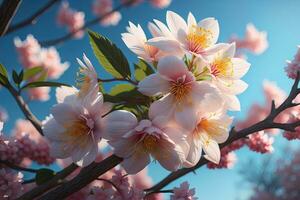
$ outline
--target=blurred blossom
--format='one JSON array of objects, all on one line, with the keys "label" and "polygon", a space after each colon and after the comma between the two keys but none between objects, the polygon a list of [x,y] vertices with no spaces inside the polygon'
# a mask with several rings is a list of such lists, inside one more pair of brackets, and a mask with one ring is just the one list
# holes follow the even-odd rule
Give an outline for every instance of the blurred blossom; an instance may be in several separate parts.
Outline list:
[{"label": "blurred blossom", "polygon": [[[295,130],[294,132],[289,131],[285,131],[283,135],[287,140],[291,140],[300,139],[300,127],[298,126]],[[288,123],[293,123],[299,121],[299,110],[297,113],[296,111],[294,112],[289,115]]]},{"label": "blurred blossom", "polygon": [[273,145],[274,141],[274,139],[275,138],[271,137],[263,131],[259,131],[259,132],[249,135],[249,139],[247,140],[246,141],[246,145],[252,150],[256,152],[263,153],[272,153],[274,149],[272,145]]},{"label": "blurred blossom", "polygon": [[170,197],[170,200],[196,200],[199,198],[195,197],[195,188],[190,189],[189,187],[189,183],[188,182],[184,182],[180,184],[180,187],[176,187],[173,189],[173,193]]},{"label": "blurred blossom", "polygon": [[261,31],[257,30],[255,26],[252,24],[247,24],[245,35],[246,36],[242,39],[236,38],[238,37],[233,37],[231,38],[231,42],[235,42],[238,50],[246,49],[251,52],[258,55],[263,53],[268,47],[267,34],[265,31]]},{"label": "blurred blossom", "polygon": [[0,199],[5,199],[12,200],[17,198],[18,197],[19,197],[23,190],[22,182],[23,174],[20,172],[15,173],[15,172],[9,170],[4,168],[0,169]]},{"label": "blurred blossom", "polygon": [[150,3],[155,7],[162,9],[167,7],[171,4],[172,0],[150,0]]},{"label": "blurred blossom", "polygon": [[74,10],[69,7],[69,3],[65,1],[61,5],[61,7],[57,15],[57,22],[61,25],[65,25],[70,30],[68,31],[75,34],[72,35],[76,38],[80,38],[83,37],[84,33],[84,31],[83,30],[77,31],[79,29],[84,26],[84,21],[85,15],[83,12],[79,12]]},{"label": "blurred blossom", "polygon": [[100,17],[105,15],[105,16],[100,22],[100,24],[104,26],[108,26],[112,25],[114,26],[118,24],[121,19],[121,13],[117,11],[113,12],[108,15],[107,14],[113,10],[113,1],[111,0],[94,0],[93,6],[92,9],[94,14]]},{"label": "blurred blossom", "polygon": [[298,46],[298,49],[295,55],[293,60],[291,61],[288,60],[287,63],[287,67],[286,65],[285,70],[286,72],[288,77],[292,79],[296,79],[297,75],[297,74],[300,70],[300,46]]},{"label": "blurred blossom", "polygon": [[221,168],[225,168],[232,169],[235,164],[237,160],[236,154],[234,152],[224,153],[225,152],[221,150],[221,158],[219,164],[217,164],[210,162],[207,164],[207,167],[210,169]]},{"label": "blurred blossom", "polygon": [[7,112],[6,109],[5,109],[2,107],[0,107],[0,120],[1,122],[5,122],[8,120],[8,116],[9,117]]},{"label": "blurred blossom", "polygon": [[35,88],[30,88],[28,91],[29,98],[32,100],[47,101],[50,99],[50,94],[49,94],[51,89],[49,88],[51,87],[39,87]]}]

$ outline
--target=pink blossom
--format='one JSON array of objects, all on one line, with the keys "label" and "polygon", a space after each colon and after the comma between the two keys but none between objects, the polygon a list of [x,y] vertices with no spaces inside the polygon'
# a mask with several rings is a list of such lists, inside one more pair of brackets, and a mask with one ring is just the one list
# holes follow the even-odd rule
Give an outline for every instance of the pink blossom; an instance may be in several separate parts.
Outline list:
[{"label": "pink blossom", "polygon": [[244,39],[239,39],[235,37],[234,36],[231,40],[232,42],[236,42],[236,45],[238,49],[246,49],[257,55],[262,53],[268,48],[267,33],[264,31],[258,31],[254,25],[252,24],[248,24],[246,28],[246,31]]},{"label": "pink blossom", "polygon": [[22,183],[23,174],[19,172],[17,173],[13,173],[13,172],[8,170],[8,169],[3,168],[1,169],[0,170],[0,199],[6,199],[11,200],[15,199],[23,192],[23,188]]},{"label": "pink blossom", "polygon": [[219,164],[217,164],[210,162],[207,164],[207,167],[211,169],[222,168],[230,168],[228,169],[232,168],[235,165],[237,158],[235,153],[233,152],[231,152],[224,154],[222,150],[221,153],[221,158]]},{"label": "pink blossom", "polygon": [[286,65],[285,70],[286,72],[288,77],[292,79],[296,79],[297,75],[297,74],[300,70],[300,46],[298,46],[298,49],[296,54],[295,55],[293,60],[291,61],[287,61],[287,67]]},{"label": "pink blossom", "polygon": [[76,38],[80,38],[83,37],[84,33],[84,31],[83,30],[77,31],[79,29],[84,26],[84,21],[85,15],[83,12],[79,12],[74,10],[69,7],[69,3],[67,2],[63,2],[57,16],[57,20],[60,25],[64,25],[68,27],[69,31],[75,35],[72,35]]},{"label": "pink blossom", "polygon": [[265,81],[264,80],[263,85],[264,92],[266,103],[266,105],[264,105],[268,108],[271,108],[271,103],[273,99],[274,101],[276,106],[279,106],[286,98],[286,93],[282,89],[277,86],[275,82]]},{"label": "pink blossom", "polygon": [[[283,135],[287,140],[291,140],[300,139],[300,127],[297,127],[294,132],[289,131],[285,131]],[[298,112],[294,112],[289,115],[289,119],[287,123],[293,123],[299,121],[299,114]]]},{"label": "pink blossom", "polygon": [[100,22],[101,25],[106,26],[113,25],[117,25],[121,19],[121,15],[120,12],[116,11],[108,15],[107,14],[113,10],[113,4],[112,0],[95,0],[93,4],[92,10],[95,15],[100,16],[106,15]]},{"label": "pink blossom", "polygon": [[151,0],[150,2],[154,7],[162,9],[162,8],[166,8],[167,7],[171,4],[172,0]]},{"label": "pink blossom", "polygon": [[32,88],[28,89],[28,94],[31,100],[48,101],[50,98],[50,94],[49,94],[51,89],[49,88],[51,87],[39,87],[35,88]]},{"label": "pink blossom", "polygon": [[8,115],[6,109],[5,109],[2,107],[0,107],[0,122],[3,121],[1,122],[6,122],[8,119]]},{"label": "pink blossom", "polygon": [[186,182],[181,183],[179,188],[175,187],[173,190],[174,195],[173,193],[170,197],[170,200],[196,200],[199,198],[195,197],[195,188],[189,189],[189,184],[186,180]]},{"label": "pink blossom", "polygon": [[259,131],[259,132],[249,135],[249,139],[247,140],[246,141],[246,145],[252,150],[261,153],[272,153],[274,149],[272,145],[274,141],[274,139],[273,137],[269,137],[264,131]]}]

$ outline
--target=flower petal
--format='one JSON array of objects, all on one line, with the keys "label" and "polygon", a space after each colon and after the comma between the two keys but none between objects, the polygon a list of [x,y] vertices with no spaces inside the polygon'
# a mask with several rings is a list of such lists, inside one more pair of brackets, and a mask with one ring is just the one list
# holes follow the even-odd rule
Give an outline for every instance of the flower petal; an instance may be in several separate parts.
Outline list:
[{"label": "flower petal", "polygon": [[233,65],[233,70],[234,68],[233,73],[234,71],[233,78],[234,78],[238,79],[244,76],[248,71],[250,67],[250,63],[249,63],[246,61],[242,59],[238,58],[232,58],[231,61]]},{"label": "flower petal", "polygon": [[150,162],[150,158],[149,154],[142,150],[137,150],[133,155],[128,158],[124,159],[122,163],[121,164],[128,174],[135,174],[144,169]]},{"label": "flower petal", "polygon": [[219,24],[217,20],[213,18],[207,18],[202,20],[198,23],[198,24],[199,27],[203,27],[204,29],[209,30],[212,34],[212,42],[214,45],[217,41],[219,36]]},{"label": "flower petal", "polygon": [[219,163],[221,156],[220,149],[218,143],[212,139],[207,135],[203,133],[201,135],[200,133],[200,138],[202,145],[204,151],[206,155],[205,156],[206,159],[209,160],[214,163],[217,164]]},{"label": "flower petal", "polygon": [[177,81],[177,79],[188,75],[189,73],[189,72],[183,60],[179,59],[178,57],[172,56],[167,56],[162,58],[161,58],[157,66],[158,73],[163,77],[169,80]]},{"label": "flower petal", "polygon": [[146,43],[150,45],[154,46],[161,50],[169,53],[174,55],[178,55],[180,56],[184,54],[183,50],[181,48],[180,43],[176,40],[171,38],[165,37],[154,37],[156,38],[149,39]]},{"label": "flower petal", "polygon": [[149,112],[149,118],[152,119],[153,119],[158,116],[164,116],[167,118],[165,119],[170,119],[170,117],[172,117],[174,111],[174,107],[173,100],[171,95],[168,95],[154,102],[150,105]]},{"label": "flower petal", "polygon": [[73,87],[61,86],[62,87],[58,87],[56,90],[56,99],[58,103],[63,103],[65,99],[65,97],[76,94],[78,91],[77,89]]},{"label": "flower petal", "polygon": [[181,31],[187,31],[187,25],[184,19],[176,13],[171,11],[167,11],[167,14],[166,18],[167,24],[170,30],[176,38],[182,37],[177,34]]},{"label": "flower petal", "polygon": [[199,161],[201,157],[202,153],[202,146],[200,140],[196,138],[195,137],[194,139],[192,134],[190,134],[187,139],[187,140],[190,145],[190,147],[188,155],[186,156],[186,160],[184,164],[185,167],[192,167],[196,165]]},{"label": "flower petal", "polygon": [[157,74],[152,74],[148,76],[140,82],[139,82],[138,86],[138,90],[145,95],[150,96],[158,95],[159,94],[166,94],[170,86],[168,81],[162,78],[161,77],[160,75],[156,73]]},{"label": "flower petal", "polygon": [[98,154],[98,146],[97,144],[93,144],[93,145],[90,151],[80,160],[76,162],[77,165],[81,167],[85,167],[94,161],[95,161],[96,158]]}]

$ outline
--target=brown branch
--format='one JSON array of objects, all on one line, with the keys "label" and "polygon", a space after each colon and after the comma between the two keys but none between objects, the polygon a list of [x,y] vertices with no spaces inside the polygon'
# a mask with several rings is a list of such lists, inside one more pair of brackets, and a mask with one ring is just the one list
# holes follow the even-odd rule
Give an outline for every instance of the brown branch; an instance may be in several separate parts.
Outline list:
[{"label": "brown branch", "polygon": [[60,1],[61,0],[51,0],[48,2],[42,7],[36,11],[36,12],[26,19],[9,27],[6,33],[7,34],[17,31],[17,30],[27,26],[32,25],[36,23],[38,17],[39,17],[44,13],[56,3]]},{"label": "brown branch", "polygon": [[108,82],[121,81],[125,81],[130,83],[134,85],[135,85],[139,84],[135,81],[130,79],[120,78],[105,79],[102,79],[98,78],[98,82]]},{"label": "brown branch", "polygon": [[15,165],[6,161],[4,161],[0,160],[0,164],[6,165],[7,167],[17,171],[24,171],[32,173],[37,173],[38,170],[29,168],[27,168]]},{"label": "brown branch", "polygon": [[[249,127],[239,131],[235,131],[233,128],[230,132],[230,135],[227,141],[219,146],[221,149],[235,141],[246,137],[252,133],[267,129],[275,128],[283,130],[291,131],[295,131],[296,127],[300,126],[300,121],[295,122],[287,124],[279,123],[274,122],[274,119],[283,111],[287,109],[298,105],[292,102],[300,92],[298,88],[299,80],[299,73],[293,85],[289,95],[285,101],[276,109],[274,102],[272,102],[271,112],[264,120],[257,123]],[[190,168],[184,168],[171,173],[166,177],[158,183],[152,187],[146,190],[147,194],[151,194],[156,192],[160,190],[170,183],[179,178],[189,173],[194,171],[209,162],[203,156],[199,161],[194,167]]]},{"label": "brown branch", "polygon": [[78,168],[79,167],[75,164],[71,164],[63,170],[58,173],[57,174],[57,175],[50,180],[44,184],[41,185],[34,188],[28,192],[19,197],[18,200],[31,200],[41,195],[52,188],[62,183],[63,180],[70,174]]},{"label": "brown branch", "polygon": [[131,4],[135,0],[130,0],[130,1],[123,3],[119,5],[112,10],[102,15],[87,22],[80,28],[61,37],[55,39],[43,41],[40,42],[41,46],[45,46],[44,47],[56,45],[61,43],[72,38],[75,33],[85,30],[91,26],[92,26],[98,23],[102,20],[107,17],[113,13],[117,11],[119,11],[125,7],[126,7]]},{"label": "brown branch", "polygon": [[21,4],[21,0],[4,0],[2,4],[1,3],[0,12],[0,36],[1,36],[5,35],[8,30],[9,25],[11,22],[17,11],[20,4]]},{"label": "brown branch", "polygon": [[26,103],[22,97],[16,89],[9,83],[5,86],[7,88],[14,98],[18,105],[22,111],[27,120],[29,120],[32,124],[37,130],[41,135],[43,135],[42,124],[31,111]]}]

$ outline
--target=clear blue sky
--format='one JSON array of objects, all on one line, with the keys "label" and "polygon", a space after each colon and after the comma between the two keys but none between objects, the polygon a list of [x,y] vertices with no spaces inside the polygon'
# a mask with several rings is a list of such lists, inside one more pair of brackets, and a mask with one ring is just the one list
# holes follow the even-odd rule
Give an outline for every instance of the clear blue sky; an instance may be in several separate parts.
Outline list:
[{"label": "clear blue sky", "polygon": [[[228,0],[224,1],[218,0],[174,0],[168,9],[176,12],[185,17],[190,11],[199,19],[207,17],[214,17],[219,20],[221,33],[219,41],[226,42],[232,33],[243,36],[246,24],[252,22],[261,30],[267,31],[270,46],[266,52],[259,56],[249,56],[249,61],[252,65],[250,70],[244,79],[249,85],[248,90],[239,97],[242,105],[242,112],[232,114],[237,118],[244,117],[250,105],[254,102],[263,102],[261,84],[265,79],[276,81],[279,86],[287,91],[293,83],[285,77],[284,68],[286,59],[291,59],[296,51],[296,47],[300,42],[300,1],[296,0],[283,1],[279,0]],[[238,152],[239,163],[233,170],[208,170],[204,168],[197,171],[197,175],[191,174],[180,180],[189,180],[192,186],[197,188],[197,193],[200,200],[241,200],[246,199],[250,192],[248,187],[242,183],[242,179],[238,172],[240,165],[251,157],[259,161],[263,156],[253,153],[249,153],[248,149],[244,149]],[[28,33],[32,33],[39,40],[55,38],[65,33],[65,29],[58,27],[55,22],[55,16],[59,7],[56,5],[39,19],[36,25],[28,27],[3,38],[0,38],[0,60],[9,70],[16,69],[21,69],[13,43],[13,38],[18,36],[24,39]],[[140,24],[146,28],[147,22],[155,18],[165,22],[166,9],[162,10],[152,8],[147,3],[140,6],[123,10],[121,23],[115,27],[104,28],[98,25],[90,28],[108,37],[120,47],[132,63],[136,60],[135,56],[126,48],[121,39],[120,35],[124,30],[129,21]],[[90,48],[87,36],[82,39],[69,41],[57,47],[63,61],[68,61],[72,64],[69,69],[61,78],[62,82],[73,84],[77,66],[75,57],[81,57],[84,51],[96,67],[98,64]],[[0,106],[7,108],[10,118],[5,127],[6,133],[14,126],[14,120],[23,117],[16,104],[6,91],[1,88],[0,93]],[[13,22],[16,22],[28,16],[46,1],[30,0],[24,0]],[[50,101],[43,103],[31,101],[30,106],[35,114],[42,120],[49,112],[49,107],[55,103],[53,96]],[[92,18],[91,7],[91,1],[85,0],[74,0],[69,3],[76,9],[85,11],[87,20]],[[168,173],[156,164],[151,164],[150,171],[156,181]],[[279,137],[275,146],[282,146],[285,141]],[[100,77],[107,77],[104,71],[98,68]],[[299,146],[299,141],[294,143]]]}]

